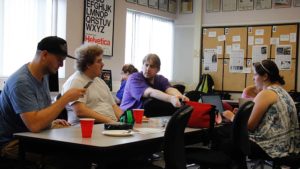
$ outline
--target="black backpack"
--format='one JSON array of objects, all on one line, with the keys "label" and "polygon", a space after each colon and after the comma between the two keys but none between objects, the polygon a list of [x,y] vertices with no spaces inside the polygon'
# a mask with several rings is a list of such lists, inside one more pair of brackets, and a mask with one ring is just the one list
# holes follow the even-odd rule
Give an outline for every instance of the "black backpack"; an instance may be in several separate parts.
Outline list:
[{"label": "black backpack", "polygon": [[203,93],[213,93],[214,91],[214,83],[213,79],[210,74],[202,74],[202,75],[198,84],[196,88],[196,91],[199,91]]}]

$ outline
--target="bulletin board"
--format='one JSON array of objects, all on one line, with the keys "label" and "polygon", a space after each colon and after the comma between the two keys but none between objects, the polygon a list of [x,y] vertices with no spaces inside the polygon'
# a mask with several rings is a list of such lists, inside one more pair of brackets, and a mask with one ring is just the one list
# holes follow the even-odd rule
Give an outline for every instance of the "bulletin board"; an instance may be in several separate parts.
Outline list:
[{"label": "bulletin board", "polygon": [[[284,70],[280,70],[280,74],[283,76],[286,83],[284,86],[285,89],[289,91],[292,90],[296,90],[297,86],[297,62],[298,40],[299,34],[298,29],[298,25],[294,24],[289,24],[291,25],[274,25],[272,28],[272,37],[277,40],[278,45],[272,45],[271,52],[271,58],[274,59],[279,55],[277,51],[277,49],[281,48],[281,46],[284,50],[284,54],[286,52],[291,54],[291,64],[290,69]],[[281,63],[277,63],[277,65],[281,65]],[[287,51],[285,50],[287,47]]]},{"label": "bulletin board", "polygon": [[[245,66],[245,61],[247,49],[247,28],[245,27],[232,27],[230,28],[225,28],[226,41],[225,42],[225,56],[226,60],[224,62],[223,90],[228,91],[233,91],[237,92],[243,90],[243,89],[245,85],[245,77],[246,77],[245,73],[234,73],[229,71],[230,69],[229,67],[231,66],[230,61],[233,53],[237,51],[241,51],[243,56],[243,60],[241,60],[243,66]],[[239,66],[236,68],[238,69],[241,67]]]},{"label": "bulletin board", "polygon": [[[275,61],[280,70],[280,75],[282,75],[286,83],[283,87],[288,91],[295,90],[297,89],[297,67],[299,32],[298,33],[299,26],[298,22],[291,24],[254,25],[240,26],[204,27],[202,28],[201,61],[200,74],[207,73],[211,75],[215,83],[215,91],[236,92],[242,92],[246,86],[253,85],[253,72],[252,67],[253,63],[266,59],[271,59]],[[217,57],[217,61],[214,60],[215,54]]]},{"label": "bulletin board", "polygon": [[[206,49],[215,49],[220,51],[215,51],[218,59],[217,62],[217,70],[211,71],[209,71],[209,73],[212,77],[214,80],[215,89],[218,90],[222,89],[223,65],[223,60],[224,54],[223,56],[224,46],[225,37],[224,34],[224,29],[222,28],[210,28],[206,29],[203,29],[203,41],[208,42],[204,44],[203,43],[203,48]],[[205,70],[205,66],[202,66],[202,72],[208,72]]]},{"label": "bulletin board", "polygon": [[[272,26],[270,25],[266,26],[249,26],[248,29],[248,42],[247,46],[248,50],[246,60],[246,67],[249,69],[251,69],[253,61],[252,60],[253,55],[255,56],[257,52],[257,50],[261,49],[265,49],[264,54],[260,53],[261,54],[265,56],[265,59],[270,59],[271,55],[271,43],[270,43],[272,35]],[[246,76],[246,86],[254,85],[253,78],[253,73],[247,73]]]}]

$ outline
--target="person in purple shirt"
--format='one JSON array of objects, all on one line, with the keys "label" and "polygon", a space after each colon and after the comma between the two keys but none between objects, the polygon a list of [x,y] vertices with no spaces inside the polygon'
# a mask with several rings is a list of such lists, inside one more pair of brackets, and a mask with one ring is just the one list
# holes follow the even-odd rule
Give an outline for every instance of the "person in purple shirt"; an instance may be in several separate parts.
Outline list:
[{"label": "person in purple shirt", "polygon": [[159,57],[155,54],[150,53],[144,57],[142,71],[131,74],[127,81],[123,95],[123,97],[120,108],[124,111],[131,109],[143,108],[143,103],[145,99],[149,98],[153,98],[164,102],[171,103],[175,107],[180,107],[181,105],[179,99],[183,99],[181,100],[186,101],[190,100],[186,96],[182,95],[179,91],[171,86],[167,78],[161,75],[156,74],[159,72],[161,64]]},{"label": "person in purple shirt", "polygon": [[129,64],[125,64],[124,66],[123,64],[121,75],[122,75],[121,84],[120,88],[119,89],[116,94],[116,98],[117,97],[119,101],[118,103],[120,103],[123,97],[123,95],[126,83],[129,76],[130,75],[133,73],[138,72],[138,70],[133,66],[135,65]]}]

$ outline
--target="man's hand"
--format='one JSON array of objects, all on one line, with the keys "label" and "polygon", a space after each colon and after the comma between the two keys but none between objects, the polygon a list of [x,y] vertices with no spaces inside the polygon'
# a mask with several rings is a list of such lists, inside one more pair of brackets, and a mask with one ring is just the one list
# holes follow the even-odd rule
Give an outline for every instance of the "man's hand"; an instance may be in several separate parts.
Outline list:
[{"label": "man's hand", "polygon": [[66,121],[66,120],[61,119],[57,119],[53,121],[51,125],[51,128],[58,128],[67,127],[71,125],[71,124]]},{"label": "man's hand", "polygon": [[189,98],[184,95],[182,95],[181,94],[180,99],[182,99],[183,102],[190,101]]},{"label": "man's hand", "polygon": [[222,114],[224,117],[232,122],[234,118],[235,114],[232,112],[228,110],[224,111]]},{"label": "man's hand", "polygon": [[180,107],[181,105],[180,101],[179,101],[178,97],[174,96],[170,96],[170,103],[175,107]]},{"label": "man's hand", "polygon": [[70,102],[78,100],[81,96],[82,98],[86,92],[86,89],[81,88],[83,89],[76,88],[72,88],[68,90],[62,97],[66,97],[68,100]]}]

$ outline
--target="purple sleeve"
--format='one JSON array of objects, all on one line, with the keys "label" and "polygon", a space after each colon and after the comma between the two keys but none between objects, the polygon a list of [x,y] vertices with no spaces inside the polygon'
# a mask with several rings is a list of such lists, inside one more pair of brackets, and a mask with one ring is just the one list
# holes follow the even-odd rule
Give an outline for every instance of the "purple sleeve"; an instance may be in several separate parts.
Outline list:
[{"label": "purple sleeve", "polygon": [[123,111],[128,110],[126,109],[141,108],[142,106],[142,97],[144,93],[144,92],[149,86],[146,82],[144,77],[143,76],[139,71],[138,73],[134,73],[130,75],[126,83],[122,101],[120,106]]},{"label": "purple sleeve", "polygon": [[129,89],[129,90],[131,94],[134,99],[139,100],[141,99],[144,93],[144,91],[150,86],[146,83],[145,79],[141,73],[137,73],[139,74],[134,74],[134,76],[131,76],[129,86],[128,85]]},{"label": "purple sleeve", "polygon": [[157,75],[155,79],[154,85],[153,88],[154,88],[163,92],[164,92],[171,86],[168,80],[168,79],[161,75]]}]

